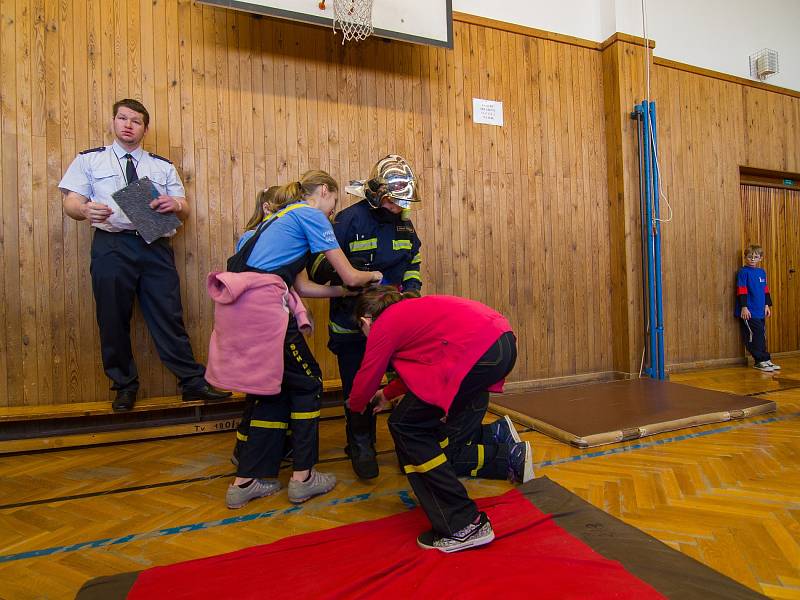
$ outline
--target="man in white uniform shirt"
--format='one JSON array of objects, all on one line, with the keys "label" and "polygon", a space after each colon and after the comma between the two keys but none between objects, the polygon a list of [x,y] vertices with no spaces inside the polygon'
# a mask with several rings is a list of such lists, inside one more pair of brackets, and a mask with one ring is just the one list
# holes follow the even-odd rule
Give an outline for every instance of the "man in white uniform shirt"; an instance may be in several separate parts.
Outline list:
[{"label": "man in white uniform shirt", "polygon": [[83,151],[74,159],[60,183],[65,214],[78,221],[88,220],[94,231],[90,266],[104,369],[116,393],[113,410],[122,411],[133,409],[139,385],[138,374],[131,350],[130,329],[134,298],[138,296],[142,312],[161,359],[179,380],[184,400],[218,400],[231,394],[214,389],[204,379],[205,368],[195,360],[183,321],[179,279],[169,238],[163,237],[148,245],[112,198],[113,193],[141,177],[149,177],[159,194],[149,206],[160,213],[173,213],[183,221],[188,217],[189,209],[181,180],[171,161],[142,149],[141,144],[149,126],[149,113],[138,100],[124,99],[114,103],[112,125],[114,144]]}]

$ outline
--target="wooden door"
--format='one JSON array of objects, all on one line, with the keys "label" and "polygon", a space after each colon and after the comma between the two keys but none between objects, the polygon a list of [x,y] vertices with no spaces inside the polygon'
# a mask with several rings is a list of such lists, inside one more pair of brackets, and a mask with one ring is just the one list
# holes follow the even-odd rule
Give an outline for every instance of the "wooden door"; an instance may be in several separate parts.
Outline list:
[{"label": "wooden door", "polygon": [[763,267],[766,271],[774,309],[773,316],[767,320],[767,339],[770,352],[786,352],[800,349],[800,270],[800,191],[751,185],[741,185],[741,202],[743,222],[742,250],[751,243],[760,244],[765,252]]}]

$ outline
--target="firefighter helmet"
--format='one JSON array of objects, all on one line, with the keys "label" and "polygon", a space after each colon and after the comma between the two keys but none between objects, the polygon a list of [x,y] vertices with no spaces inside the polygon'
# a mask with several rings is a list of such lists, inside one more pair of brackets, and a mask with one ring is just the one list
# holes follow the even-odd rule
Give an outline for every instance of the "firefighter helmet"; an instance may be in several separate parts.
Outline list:
[{"label": "firefighter helmet", "polygon": [[412,169],[405,159],[399,155],[391,154],[378,161],[372,168],[369,178],[365,181],[353,181],[344,188],[346,192],[361,198],[366,198],[372,208],[378,208],[384,200],[389,200],[404,209],[411,209],[411,203],[420,201],[417,192],[417,181]]}]

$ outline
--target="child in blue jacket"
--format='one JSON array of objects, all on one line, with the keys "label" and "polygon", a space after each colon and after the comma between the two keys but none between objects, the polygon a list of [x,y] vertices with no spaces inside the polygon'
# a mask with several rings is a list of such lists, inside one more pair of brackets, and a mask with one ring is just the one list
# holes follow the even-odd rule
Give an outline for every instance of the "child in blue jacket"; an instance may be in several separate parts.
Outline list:
[{"label": "child in blue jacket", "polygon": [[749,245],[745,251],[745,259],[746,265],[740,268],[737,274],[737,306],[735,316],[740,319],[741,329],[746,348],[754,358],[754,368],[766,372],[771,372],[781,369],[778,365],[774,364],[767,349],[766,338],[765,319],[771,315],[772,302],[765,270],[758,266],[764,255],[762,247],[758,245]]}]

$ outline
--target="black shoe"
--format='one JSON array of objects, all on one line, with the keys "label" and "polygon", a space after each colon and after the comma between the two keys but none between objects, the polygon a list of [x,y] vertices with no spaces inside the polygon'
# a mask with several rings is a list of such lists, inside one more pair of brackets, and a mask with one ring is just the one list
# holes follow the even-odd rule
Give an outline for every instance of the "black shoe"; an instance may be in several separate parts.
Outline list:
[{"label": "black shoe", "polygon": [[124,412],[132,410],[136,400],[137,390],[118,390],[115,398],[111,405],[114,412]]},{"label": "black shoe", "polygon": [[182,401],[190,401],[201,400],[209,402],[219,401],[231,397],[232,392],[219,390],[207,384],[204,386],[199,388],[187,389],[182,392]]},{"label": "black shoe", "polygon": [[362,479],[372,479],[377,477],[379,473],[379,469],[375,450],[373,446],[351,445],[346,448],[346,453],[350,458],[353,470],[358,477]]}]

